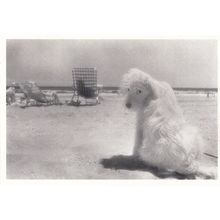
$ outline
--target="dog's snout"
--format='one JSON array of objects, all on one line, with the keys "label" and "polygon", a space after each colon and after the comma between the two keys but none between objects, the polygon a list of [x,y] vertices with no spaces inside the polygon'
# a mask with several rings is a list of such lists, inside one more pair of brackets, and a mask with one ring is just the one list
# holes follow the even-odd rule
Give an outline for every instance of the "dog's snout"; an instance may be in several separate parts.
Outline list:
[{"label": "dog's snout", "polygon": [[129,108],[131,108],[131,104],[130,103],[126,103],[126,107]]}]

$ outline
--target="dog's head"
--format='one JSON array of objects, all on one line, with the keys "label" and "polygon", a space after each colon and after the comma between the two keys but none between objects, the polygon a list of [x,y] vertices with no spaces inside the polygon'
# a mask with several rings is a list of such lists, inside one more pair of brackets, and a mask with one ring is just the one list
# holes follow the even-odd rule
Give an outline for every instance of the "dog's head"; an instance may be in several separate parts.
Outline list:
[{"label": "dog's head", "polygon": [[127,108],[135,110],[142,109],[144,108],[142,107],[147,107],[151,100],[153,100],[157,99],[163,95],[164,91],[160,85],[160,83],[152,78],[151,76],[144,72],[140,70],[136,69],[131,69],[130,71],[123,76],[121,91],[126,96],[125,100],[125,104]]}]

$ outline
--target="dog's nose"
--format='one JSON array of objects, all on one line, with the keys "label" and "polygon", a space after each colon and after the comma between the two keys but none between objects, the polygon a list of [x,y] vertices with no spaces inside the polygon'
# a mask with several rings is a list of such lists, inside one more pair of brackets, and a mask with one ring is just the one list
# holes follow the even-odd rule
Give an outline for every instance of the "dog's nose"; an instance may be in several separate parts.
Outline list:
[{"label": "dog's nose", "polygon": [[131,108],[131,104],[130,103],[126,103],[126,107],[129,108]]}]

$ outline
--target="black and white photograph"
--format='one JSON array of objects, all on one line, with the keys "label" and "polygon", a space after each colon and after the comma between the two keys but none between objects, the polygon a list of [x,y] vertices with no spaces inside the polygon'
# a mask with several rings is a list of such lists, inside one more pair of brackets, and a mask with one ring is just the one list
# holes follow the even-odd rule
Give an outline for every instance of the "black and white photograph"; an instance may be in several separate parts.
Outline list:
[{"label": "black and white photograph", "polygon": [[219,101],[220,25],[219,1],[195,0],[176,1],[148,0],[113,0],[109,1],[97,0],[57,0],[53,1],[43,0],[36,1],[28,0],[2,0],[0,5],[0,195],[1,219],[7,220],[72,219],[104,219],[108,220],[123,219],[156,219],[183,220],[188,219],[211,220],[220,219],[219,206],[220,191],[219,184]]},{"label": "black and white photograph", "polygon": [[102,39],[7,39],[6,44],[6,87],[7,159],[6,170],[8,179],[149,179],[192,180],[217,179],[218,165],[218,142],[217,101],[218,93],[217,70],[217,40],[209,39]]}]

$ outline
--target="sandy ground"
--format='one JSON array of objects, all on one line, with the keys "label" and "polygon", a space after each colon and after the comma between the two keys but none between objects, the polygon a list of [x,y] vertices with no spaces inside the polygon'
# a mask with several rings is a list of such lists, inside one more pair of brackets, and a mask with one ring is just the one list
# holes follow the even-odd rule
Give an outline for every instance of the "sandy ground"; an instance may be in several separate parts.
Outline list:
[{"label": "sandy ground", "polygon": [[[32,179],[128,179],[150,179],[165,178],[165,176],[160,176],[153,170],[140,163],[135,163],[129,155],[131,154],[134,140],[134,129],[135,117],[134,113],[127,110],[123,107],[123,98],[118,95],[102,94],[103,99],[101,104],[96,106],[73,107],[69,106],[30,107],[24,109],[13,106],[7,106],[7,178]],[[187,120],[199,127],[207,143],[206,152],[217,156],[217,98],[194,95],[178,95],[178,100],[184,111]],[[217,166],[217,159],[206,156],[204,156],[203,163],[212,166]],[[70,98],[63,94],[59,94],[63,101]],[[166,176],[166,178],[178,178],[174,176]]]}]

